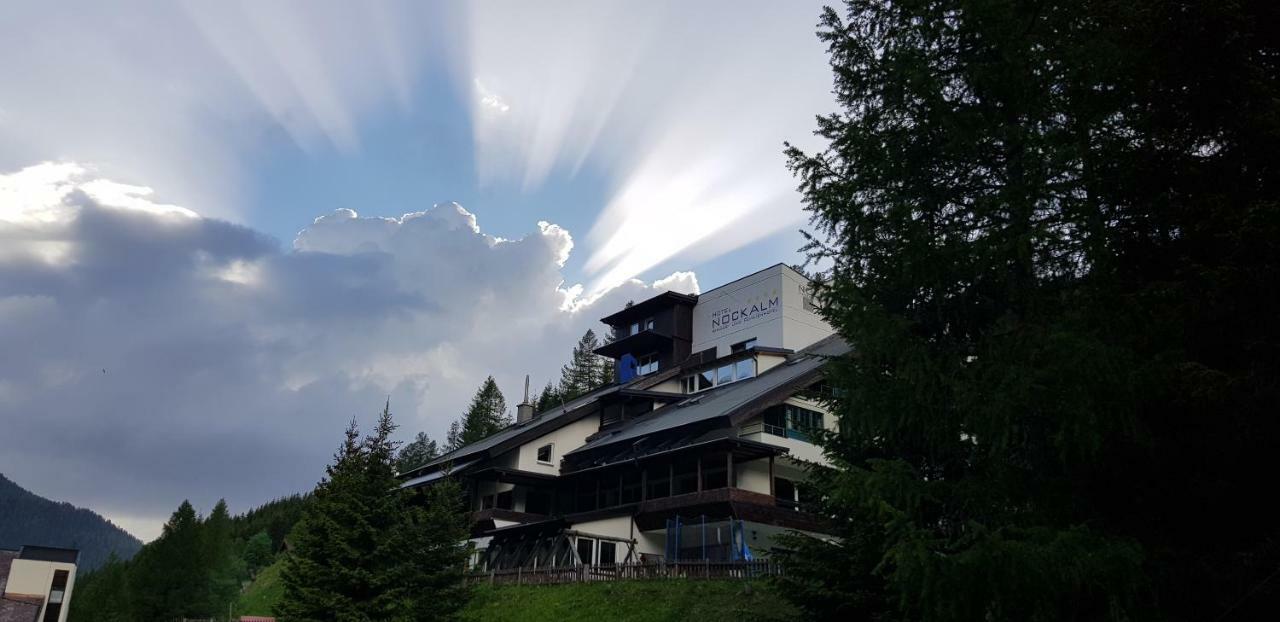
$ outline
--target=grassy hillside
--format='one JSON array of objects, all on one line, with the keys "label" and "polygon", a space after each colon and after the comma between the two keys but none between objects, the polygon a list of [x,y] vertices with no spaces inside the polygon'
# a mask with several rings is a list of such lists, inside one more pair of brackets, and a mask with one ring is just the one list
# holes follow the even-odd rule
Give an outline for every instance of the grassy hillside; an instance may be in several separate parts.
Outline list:
[{"label": "grassy hillside", "polygon": [[747,620],[780,622],[800,619],[799,612],[778,597],[765,582],[751,582],[750,589],[741,581],[653,580],[547,586],[479,587],[474,598],[461,617],[468,622],[520,621],[525,622],[593,622],[605,619],[640,622],[680,621],[713,622]]},{"label": "grassy hillside", "polygon": [[[774,593],[769,585],[763,582],[751,582],[750,589],[741,581],[653,580],[545,586],[493,587],[481,586],[476,589],[475,597],[461,615],[465,622],[595,622],[606,619],[630,622],[681,622],[689,619],[698,622],[734,622],[747,619],[764,622],[787,622],[800,620],[799,613]],[[241,596],[236,607],[236,615],[272,615],[272,608],[284,591],[279,575],[283,564],[281,559],[262,571]]]},{"label": "grassy hillside", "polygon": [[237,615],[271,616],[274,604],[283,596],[283,585],[280,578],[284,557],[280,555],[274,563],[263,569],[241,595],[236,604],[235,611]]}]

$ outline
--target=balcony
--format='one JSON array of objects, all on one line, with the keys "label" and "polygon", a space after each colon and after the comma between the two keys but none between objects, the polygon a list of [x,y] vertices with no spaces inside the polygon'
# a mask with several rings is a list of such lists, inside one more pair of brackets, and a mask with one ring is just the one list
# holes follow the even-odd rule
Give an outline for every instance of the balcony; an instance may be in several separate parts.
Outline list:
[{"label": "balcony", "polygon": [[673,342],[673,337],[667,334],[661,333],[653,329],[646,329],[618,339],[595,350],[596,354],[616,359],[626,354],[639,355],[654,352],[670,352]]}]

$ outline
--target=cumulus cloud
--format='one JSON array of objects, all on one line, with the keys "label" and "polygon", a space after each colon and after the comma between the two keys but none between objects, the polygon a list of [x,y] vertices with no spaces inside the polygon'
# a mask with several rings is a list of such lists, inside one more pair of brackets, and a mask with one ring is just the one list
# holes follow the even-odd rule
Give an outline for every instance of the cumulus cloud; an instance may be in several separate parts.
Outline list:
[{"label": "cumulus cloud", "polygon": [[693,273],[677,273],[653,286],[633,280],[586,300],[560,273],[574,242],[568,230],[543,222],[515,240],[485,234],[476,215],[454,203],[440,204],[393,219],[363,217],[349,209],[320,216],[287,247],[255,230],[150,201],[148,189],[115,184],[77,165],[44,164],[0,176],[0,352],[0,471],[45,494],[97,509],[149,537],[183,497],[206,509],[223,495],[238,509],[312,487],[352,415],[367,422],[389,396],[405,437],[421,429],[440,437],[486,374],[494,374],[513,403],[526,373],[538,386],[557,373],[577,336],[627,300],[645,298],[660,288],[697,291]]}]

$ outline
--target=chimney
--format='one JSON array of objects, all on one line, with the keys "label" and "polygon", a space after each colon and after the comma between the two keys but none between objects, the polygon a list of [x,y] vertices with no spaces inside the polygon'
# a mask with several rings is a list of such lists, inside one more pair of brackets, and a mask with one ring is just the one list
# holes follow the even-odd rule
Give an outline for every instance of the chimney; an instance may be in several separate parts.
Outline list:
[{"label": "chimney", "polygon": [[533,419],[534,415],[534,406],[529,403],[529,376],[526,374],[524,397],[523,401],[517,405],[517,412],[516,423],[521,424],[525,423]]}]

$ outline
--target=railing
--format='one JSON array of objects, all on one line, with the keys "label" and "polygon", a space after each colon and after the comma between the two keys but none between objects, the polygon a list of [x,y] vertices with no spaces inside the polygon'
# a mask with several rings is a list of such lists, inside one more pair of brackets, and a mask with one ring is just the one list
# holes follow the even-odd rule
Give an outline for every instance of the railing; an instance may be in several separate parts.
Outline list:
[{"label": "railing", "polygon": [[469,575],[470,583],[487,583],[497,585],[531,585],[651,579],[744,579],[778,576],[783,574],[783,567],[776,562],[767,559],[746,561],[702,561],[694,560],[666,563],[647,562],[539,568],[523,568],[496,570]]}]

